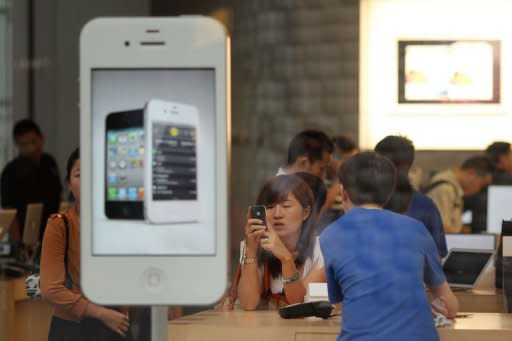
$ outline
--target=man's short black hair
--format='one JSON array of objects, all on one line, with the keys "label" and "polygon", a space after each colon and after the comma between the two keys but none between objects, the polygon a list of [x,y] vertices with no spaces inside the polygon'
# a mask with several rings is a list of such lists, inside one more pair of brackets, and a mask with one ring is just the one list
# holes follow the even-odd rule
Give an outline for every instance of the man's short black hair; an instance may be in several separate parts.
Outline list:
[{"label": "man's short black hair", "polygon": [[324,152],[331,154],[333,153],[334,146],[331,138],[321,131],[315,130],[305,130],[296,135],[289,144],[288,151],[288,165],[294,164],[299,157],[306,155],[309,161],[314,161],[321,160]]},{"label": "man's short black hair", "polygon": [[476,171],[478,175],[483,176],[492,173],[494,170],[494,166],[491,161],[487,156],[483,155],[474,155],[465,160],[461,166],[461,169],[472,169]]},{"label": "man's short black hair", "polygon": [[13,130],[13,139],[15,142],[17,138],[30,132],[34,132],[40,136],[43,136],[39,127],[35,122],[30,119],[22,119],[15,124]]},{"label": "man's short black hair", "polygon": [[486,154],[487,156],[493,164],[495,166],[497,165],[499,161],[502,156],[506,156],[511,150],[511,144],[507,142],[497,141],[488,146],[486,150]]},{"label": "man's short black hair", "polygon": [[391,160],[397,168],[406,167],[410,167],[414,160],[414,155],[415,149],[412,141],[402,136],[389,135],[383,139],[376,145],[375,150],[376,152],[385,156]]},{"label": "man's short black hair", "polygon": [[347,153],[352,151],[356,149],[357,147],[356,143],[350,138],[346,136],[335,136],[337,137],[333,137],[333,141],[337,148],[339,148],[342,152]]},{"label": "man's short black hair", "polygon": [[347,159],[342,165],[338,174],[340,182],[348,193],[352,202],[356,205],[369,204],[376,204],[383,207],[387,202],[395,187],[396,169],[389,159],[375,152],[361,152]]}]

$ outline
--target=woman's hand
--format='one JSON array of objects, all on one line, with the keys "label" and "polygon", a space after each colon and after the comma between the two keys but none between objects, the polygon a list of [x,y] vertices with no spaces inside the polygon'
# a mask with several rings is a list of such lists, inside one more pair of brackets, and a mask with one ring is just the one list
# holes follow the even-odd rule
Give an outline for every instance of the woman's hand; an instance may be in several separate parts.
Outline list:
[{"label": "woman's hand", "polygon": [[85,315],[96,319],[102,322],[106,326],[121,336],[125,337],[129,327],[129,317],[127,313],[122,313],[115,310],[104,307],[91,303],[89,303],[86,308]]},{"label": "woman's hand", "polygon": [[264,223],[260,219],[250,218],[250,210],[249,208],[247,215],[247,222],[245,228],[246,242],[247,250],[254,254],[250,257],[255,257],[258,246],[261,238],[265,232],[266,226],[261,224]]},{"label": "woman's hand", "polygon": [[260,240],[260,244],[263,249],[270,252],[282,262],[289,261],[293,261],[293,256],[283,243],[273,228],[269,225],[267,231],[262,231],[264,232]]},{"label": "woman's hand", "polygon": [[128,314],[124,314],[112,309],[105,308],[100,314],[99,319],[102,323],[115,332],[121,336],[126,337],[126,333],[128,332],[129,326],[129,319]]}]

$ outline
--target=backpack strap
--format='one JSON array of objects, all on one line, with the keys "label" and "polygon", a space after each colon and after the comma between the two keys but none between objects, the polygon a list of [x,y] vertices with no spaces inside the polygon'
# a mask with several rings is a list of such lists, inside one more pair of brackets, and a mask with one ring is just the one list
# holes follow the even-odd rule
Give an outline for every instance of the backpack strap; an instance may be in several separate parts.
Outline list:
[{"label": "backpack strap", "polygon": [[60,213],[56,216],[60,217],[63,221],[65,229],[66,235],[65,251],[64,256],[65,278],[65,287],[69,289],[71,289],[72,285],[72,279],[70,274],[68,270],[68,258],[69,240],[69,236],[70,226],[69,221],[65,215]]},{"label": "backpack strap", "polygon": [[424,186],[422,187],[421,188],[421,192],[423,192],[425,194],[429,193],[431,191],[435,188],[441,185],[446,184],[450,184],[453,189],[455,193],[457,193],[457,189],[455,185],[451,182],[447,180],[438,180]]}]

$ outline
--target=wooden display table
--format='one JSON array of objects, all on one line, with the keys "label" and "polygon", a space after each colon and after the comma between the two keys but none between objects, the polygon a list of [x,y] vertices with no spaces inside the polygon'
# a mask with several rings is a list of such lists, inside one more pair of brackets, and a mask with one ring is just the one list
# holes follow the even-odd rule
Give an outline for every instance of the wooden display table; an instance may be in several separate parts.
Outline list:
[{"label": "wooden display table", "polygon": [[474,290],[462,291],[455,291],[454,293],[458,300],[459,304],[459,312],[483,312],[506,313],[505,301],[501,289],[472,289]]},{"label": "wooden display table", "polygon": [[[324,320],[317,318],[293,319],[287,320],[281,319],[276,311],[234,312],[221,312],[205,311],[168,322],[169,341],[217,340],[222,341],[229,340],[262,341],[280,340],[287,341],[334,341],[340,330],[340,316]],[[467,317],[456,319],[453,327],[446,327],[438,329],[441,340],[450,341],[479,341],[483,340],[502,341],[512,341],[512,315],[497,313],[474,313]]]},{"label": "wooden display table", "polygon": [[[480,312],[503,313],[507,312],[504,298],[501,289],[474,289],[468,290],[453,291],[459,303],[459,312]],[[432,300],[432,297],[429,293],[429,299]]]},{"label": "wooden display table", "polygon": [[45,341],[47,340],[50,321],[53,313],[53,308],[43,301],[39,300],[31,300],[25,295],[24,278],[17,278],[15,279],[0,279],[0,340],[5,341]]}]

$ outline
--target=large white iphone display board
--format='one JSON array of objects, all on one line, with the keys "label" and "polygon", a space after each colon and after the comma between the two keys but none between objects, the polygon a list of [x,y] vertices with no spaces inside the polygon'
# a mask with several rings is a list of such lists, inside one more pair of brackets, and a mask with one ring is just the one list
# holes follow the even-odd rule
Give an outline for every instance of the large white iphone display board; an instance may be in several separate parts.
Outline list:
[{"label": "large white iphone display board", "polygon": [[229,38],[220,23],[205,17],[179,17],[174,18],[105,18],[91,21],[82,30],[80,43],[81,147],[81,230],[82,284],[85,294],[94,301],[107,304],[210,304],[225,291],[227,267],[227,196],[229,149]]}]

